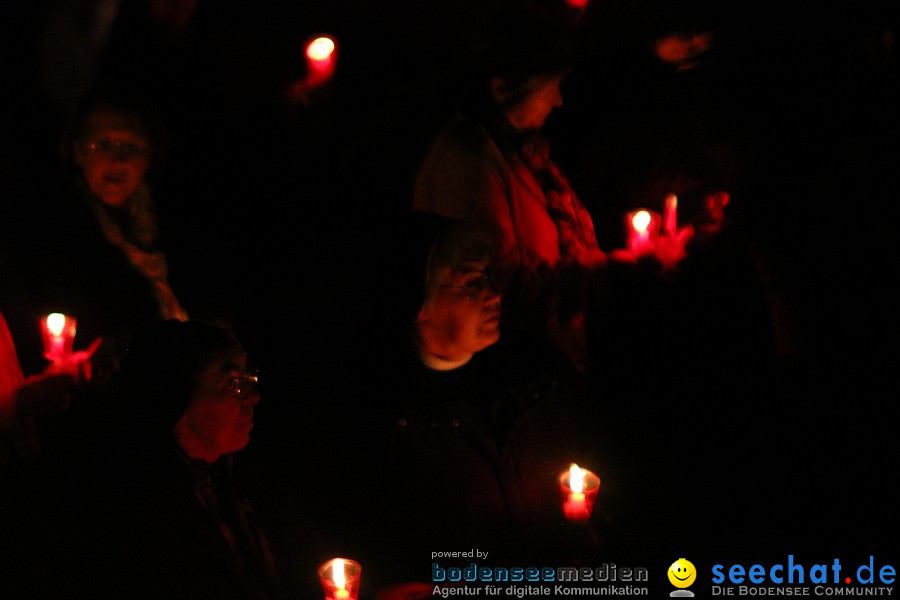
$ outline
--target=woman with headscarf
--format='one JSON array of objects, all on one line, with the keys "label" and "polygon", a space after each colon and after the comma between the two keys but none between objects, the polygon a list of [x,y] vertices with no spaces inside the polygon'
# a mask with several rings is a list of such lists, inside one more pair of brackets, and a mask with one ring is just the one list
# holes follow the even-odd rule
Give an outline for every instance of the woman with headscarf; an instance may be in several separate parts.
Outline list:
[{"label": "woman with headscarf", "polygon": [[489,226],[499,242],[499,269],[506,284],[509,310],[505,314],[504,323],[545,336],[580,368],[586,368],[585,312],[589,304],[598,302],[606,259],[598,244],[591,217],[558,165],[550,159],[549,144],[540,131],[552,111],[563,104],[560,86],[570,67],[570,38],[575,33],[549,15],[519,10],[499,13],[487,26],[468,63],[459,114],[437,135],[416,177],[413,208]]}]

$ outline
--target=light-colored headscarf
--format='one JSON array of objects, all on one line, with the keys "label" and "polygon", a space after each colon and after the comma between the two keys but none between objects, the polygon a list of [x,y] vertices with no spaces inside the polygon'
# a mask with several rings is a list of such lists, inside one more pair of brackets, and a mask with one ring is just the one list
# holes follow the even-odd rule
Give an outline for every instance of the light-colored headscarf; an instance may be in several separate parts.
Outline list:
[{"label": "light-colored headscarf", "polygon": [[112,219],[102,202],[93,197],[89,203],[107,240],[122,250],[132,265],[149,280],[152,285],[162,319],[176,319],[187,321],[189,316],[179,303],[168,281],[168,268],[165,254],[155,247],[158,232],[157,221],[153,204],[146,185],[142,185],[130,200],[127,206],[128,225],[130,229],[127,233]]}]

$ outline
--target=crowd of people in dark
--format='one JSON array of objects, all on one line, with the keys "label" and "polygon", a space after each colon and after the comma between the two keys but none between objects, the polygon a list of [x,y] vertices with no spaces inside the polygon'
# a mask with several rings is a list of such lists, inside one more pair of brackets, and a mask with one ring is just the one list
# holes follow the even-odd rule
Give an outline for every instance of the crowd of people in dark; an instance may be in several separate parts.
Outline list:
[{"label": "crowd of people in dark", "polygon": [[[607,561],[663,569],[673,560],[763,559],[777,552],[896,556],[897,446],[893,392],[897,360],[894,226],[889,216],[899,187],[897,8],[876,1],[838,7],[772,2],[729,8],[705,0],[448,2],[214,2],[202,0],[46,0],[3,5],[4,101],[0,162],[0,598],[315,598],[324,594],[317,569],[334,556],[362,564],[360,599],[430,598],[433,552],[484,550],[486,566],[595,566]],[[587,522],[566,517],[559,479],[575,462],[600,477],[600,490]],[[640,208],[667,216],[656,246],[642,252],[631,242],[627,217]],[[52,312],[77,320],[72,352],[48,353],[45,328]],[[336,42],[327,73],[314,77],[304,47],[324,33]]]}]

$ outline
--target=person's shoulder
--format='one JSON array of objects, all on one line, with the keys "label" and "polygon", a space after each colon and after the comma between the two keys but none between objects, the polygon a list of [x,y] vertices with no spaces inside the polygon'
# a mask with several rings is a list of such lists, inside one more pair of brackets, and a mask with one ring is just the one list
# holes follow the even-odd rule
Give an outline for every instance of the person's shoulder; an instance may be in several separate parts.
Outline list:
[{"label": "person's shoulder", "polygon": [[472,157],[499,156],[499,151],[486,126],[480,121],[458,113],[445,125],[438,135],[432,148],[435,149],[442,148],[457,155]]}]

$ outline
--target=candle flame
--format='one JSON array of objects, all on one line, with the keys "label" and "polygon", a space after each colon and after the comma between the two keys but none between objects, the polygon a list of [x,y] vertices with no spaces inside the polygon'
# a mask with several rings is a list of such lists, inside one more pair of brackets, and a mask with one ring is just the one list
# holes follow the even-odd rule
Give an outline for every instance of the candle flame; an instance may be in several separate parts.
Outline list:
[{"label": "candle flame", "polygon": [[344,561],[341,559],[335,559],[334,563],[332,567],[333,580],[336,586],[342,590],[345,586],[346,582],[344,568]]},{"label": "candle flame", "polygon": [[569,487],[573,493],[583,493],[584,487],[584,479],[585,471],[576,465],[578,464],[573,463],[570,468],[569,473],[570,471]]},{"label": "candle flame", "polygon": [[632,219],[632,224],[635,230],[642,233],[646,231],[650,224],[652,219],[650,213],[644,210],[636,212]]},{"label": "candle flame", "polygon": [[306,54],[309,59],[316,61],[320,61],[327,60],[335,50],[335,43],[331,38],[323,36],[324,37],[319,37],[310,42],[307,47]]},{"label": "candle flame", "polygon": [[46,317],[46,324],[49,331],[55,336],[60,336],[62,333],[66,323],[66,316],[60,313],[52,313]]}]

